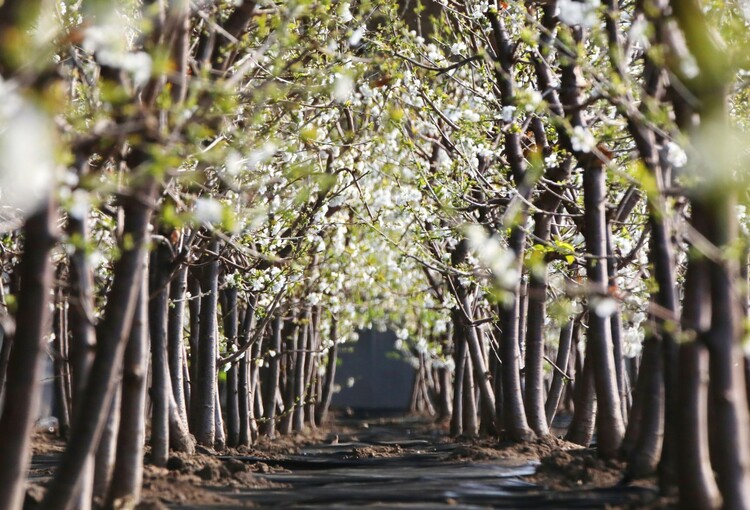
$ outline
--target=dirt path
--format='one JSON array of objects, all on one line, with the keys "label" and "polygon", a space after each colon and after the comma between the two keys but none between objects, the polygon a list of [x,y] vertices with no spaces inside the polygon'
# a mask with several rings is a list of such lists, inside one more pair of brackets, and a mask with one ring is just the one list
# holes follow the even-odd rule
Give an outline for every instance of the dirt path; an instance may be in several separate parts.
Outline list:
[{"label": "dirt path", "polygon": [[[664,506],[657,498],[655,489],[648,486],[618,486],[620,466],[603,464],[592,456],[590,451],[577,449],[553,438],[528,445],[498,445],[490,440],[453,442],[448,440],[443,430],[423,419],[401,418],[342,419],[331,432],[308,437],[284,438],[229,455],[201,455],[189,458],[172,457],[169,469],[147,468],[144,484],[145,508],[213,509],[244,508],[308,508],[312,509],[387,508],[430,509],[451,508],[636,508]],[[51,463],[49,454],[36,456],[33,469],[41,476]]]}]

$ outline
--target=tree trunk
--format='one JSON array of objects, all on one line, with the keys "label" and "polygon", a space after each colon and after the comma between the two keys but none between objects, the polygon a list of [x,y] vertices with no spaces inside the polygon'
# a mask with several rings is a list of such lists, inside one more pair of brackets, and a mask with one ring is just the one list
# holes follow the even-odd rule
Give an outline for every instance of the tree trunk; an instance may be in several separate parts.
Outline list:
[{"label": "tree trunk", "polygon": [[161,467],[166,466],[169,452],[169,406],[171,387],[167,341],[167,321],[169,289],[169,280],[171,269],[169,249],[162,240],[150,255],[149,280],[149,299],[148,303],[149,319],[149,328],[151,343],[151,385],[150,394],[152,411],[150,429],[150,441],[151,445],[150,462],[154,465]]},{"label": "tree trunk", "polygon": [[103,506],[106,502],[111,486],[115,462],[118,432],[120,425],[120,413],[121,391],[119,385],[115,390],[107,414],[106,423],[96,450],[93,485],[93,500],[96,507]]},{"label": "tree trunk", "polygon": [[[622,325],[621,307],[619,303],[616,303],[616,307],[609,320],[611,333],[613,354],[615,365],[615,375],[620,403],[623,425],[627,422],[628,417],[624,363],[623,350]],[[611,225],[607,224],[606,233],[607,266],[608,282],[608,288],[617,293],[616,266],[615,256],[612,245],[612,230]]]},{"label": "tree trunk", "polygon": [[169,430],[170,448],[176,451],[191,454],[195,453],[195,439],[190,433],[187,425],[180,415],[176,401],[170,391],[169,400]]},{"label": "tree trunk", "polygon": [[[567,321],[561,329],[558,346],[558,350],[555,363],[560,370],[567,370],[570,353],[574,338],[577,340],[578,335],[579,323],[572,319]],[[554,370],[550,387],[545,405],[545,415],[548,426],[551,426],[558,409],[563,391],[567,381],[560,371]]]},{"label": "tree trunk", "polygon": [[[676,431],[676,464],[680,507],[685,509],[706,510],[721,508],[721,497],[712,468],[709,452],[708,423],[708,352],[704,344],[709,322],[710,297],[708,293],[708,274],[705,260],[689,259],[685,278],[682,323],[685,334],[692,334],[692,338],[679,345],[679,357],[677,393],[677,415],[674,419],[679,426]],[[691,222],[701,221],[695,215]]]},{"label": "tree trunk", "polygon": [[226,448],[226,438],[222,413],[218,384],[216,387],[215,396],[214,417],[215,423],[214,428],[215,432],[214,449],[217,451],[224,451]]},{"label": "tree trunk", "polygon": [[190,350],[190,363],[189,367],[190,383],[190,398],[185,401],[189,403],[188,415],[189,427],[191,431],[195,431],[197,427],[197,420],[199,416],[198,405],[197,376],[198,378],[199,341],[201,333],[201,299],[200,267],[190,271],[188,279],[188,286],[190,295],[189,306],[189,335],[188,339]]},{"label": "tree trunk", "polygon": [[[251,371],[252,357],[252,348],[245,353],[239,361],[238,382],[238,399],[239,431],[238,444],[242,446],[247,446],[251,444],[252,440],[251,423],[255,422],[253,421],[252,389]],[[244,316],[242,322],[242,344],[246,343],[255,329],[255,319],[254,306],[247,306],[244,312]]]},{"label": "tree trunk", "polygon": [[216,255],[219,249],[219,241],[213,237],[208,243],[207,249],[209,253],[204,256],[204,263],[201,282],[200,329],[196,361],[197,367],[194,390],[196,407],[190,411],[194,414],[195,435],[199,444],[213,449],[216,438],[216,421],[215,416],[217,401],[216,397],[217,389],[217,369],[216,362],[218,354],[217,319],[219,262]]},{"label": "tree trunk", "polygon": [[[156,197],[157,184],[150,179],[141,187],[137,188],[135,196],[122,196],[125,221],[124,230],[127,242],[120,242],[121,256],[115,263],[113,282],[106,303],[104,317],[97,330],[97,350],[85,391],[82,396],[79,410],[74,416],[70,443],[62,457],[54,479],[43,503],[44,508],[50,510],[63,510],[70,507],[82,477],[84,465],[101,437],[107,415],[105,408],[111,401],[122,365],[125,348],[131,325],[136,302],[144,265],[144,246],[152,213],[151,204]],[[145,159],[145,154],[137,153],[138,160]]]},{"label": "tree trunk", "polygon": [[65,301],[61,291],[57,290],[55,293],[57,296],[55,305],[54,322],[54,349],[53,353],[54,363],[54,378],[55,400],[59,425],[59,433],[61,438],[67,438],[69,433],[70,423],[70,407],[68,359],[68,353],[66,346],[67,327],[65,323]]},{"label": "tree trunk", "polygon": [[[73,391],[72,392],[72,414],[75,414],[85,387],[94,356],[96,342],[94,324],[93,272],[84,247],[89,240],[88,212],[79,218],[69,214],[67,228],[68,236],[80,239],[80,245],[77,245],[69,260],[68,322],[69,336],[69,353]],[[92,454],[83,467],[82,480],[77,499],[74,505],[78,510],[90,510],[93,497],[93,483],[95,459]]]},{"label": "tree trunk", "polygon": [[336,370],[338,355],[337,319],[332,317],[331,321],[330,332],[332,345],[329,348],[326,360],[326,369],[322,392],[321,400],[318,404],[316,410],[316,423],[320,425],[324,424],[326,420],[333,395],[333,388]]},{"label": "tree trunk", "polygon": [[463,375],[464,379],[463,392],[463,434],[470,437],[474,437],[478,435],[479,429],[477,419],[477,409],[475,397],[475,392],[473,370],[471,357],[467,355],[464,359],[465,368]]},{"label": "tree trunk", "polygon": [[464,399],[463,394],[465,390],[464,384],[465,360],[467,356],[467,350],[466,341],[462,336],[460,327],[458,323],[461,311],[453,309],[452,314],[454,323],[453,334],[454,355],[455,369],[453,387],[453,412],[450,424],[450,434],[454,437],[463,435],[463,420],[464,408],[463,403]]},{"label": "tree trunk", "polygon": [[[528,301],[525,374],[525,407],[528,423],[532,430],[541,437],[549,433],[547,414],[544,405],[544,323],[546,315],[547,269],[545,263],[543,267],[531,268],[528,290],[529,297]],[[549,236],[549,220],[547,215],[537,214],[535,218],[535,235],[546,240]],[[556,372],[553,377],[560,381],[559,389],[562,388],[562,380]]]},{"label": "tree trunk", "polygon": [[125,508],[131,505],[135,506],[139,502],[143,475],[143,465],[144,445],[146,432],[145,413],[148,364],[148,329],[147,304],[149,295],[146,274],[139,286],[138,298],[124,359],[120,410],[121,420],[117,443],[116,457],[110,492],[108,497],[109,505],[115,508]]},{"label": "tree trunk", "polygon": [[[588,447],[591,442],[596,424],[596,420],[597,402],[595,390],[593,360],[591,356],[587,355],[584,360],[582,369],[576,375],[576,382],[574,392],[574,411],[573,418],[565,439],[569,441],[583,446]],[[587,352],[591,350],[591,346],[587,344]]]},{"label": "tree trunk", "polygon": [[270,437],[274,437],[276,430],[275,417],[276,419],[276,397],[279,387],[280,355],[282,336],[282,318],[278,314],[274,319],[272,331],[272,341],[267,352],[268,356],[269,369],[268,374],[268,383],[264,391],[263,407],[265,412],[262,430],[264,434]]},{"label": "tree trunk", "polygon": [[[260,334],[256,342],[251,349],[249,384],[249,408],[251,413],[249,421],[251,436],[251,442],[257,439],[259,430],[257,418],[263,416],[264,412],[262,404],[262,394],[260,384],[260,363],[262,362],[263,342],[265,334]],[[254,316],[253,321],[257,320]],[[251,327],[254,331],[255,326]]]},{"label": "tree trunk", "polygon": [[629,455],[627,471],[629,476],[636,479],[650,476],[655,472],[661,457],[664,428],[664,390],[663,365],[664,361],[660,343],[653,335],[649,335],[644,342],[644,347],[639,380],[639,388],[643,390],[636,392],[636,398],[643,399],[641,415],[639,420],[637,439]]},{"label": "tree trunk", "polygon": [[495,413],[496,401],[494,392],[485,360],[482,345],[475,326],[471,322],[471,307],[466,290],[459,282],[455,282],[456,289],[461,310],[457,310],[459,320],[454,324],[455,329],[462,337],[467,347],[471,363],[466,365],[473,368],[472,386],[477,385],[480,392],[480,404],[483,416],[492,422],[487,424],[487,430],[498,431]]},{"label": "tree trunk", "polygon": [[[226,396],[227,400],[226,411],[227,419],[226,423],[227,427],[227,446],[232,447],[238,446],[240,433],[239,429],[240,425],[238,383],[238,363],[233,362],[228,370],[227,375]],[[237,291],[236,287],[228,287],[224,292],[224,307],[223,311],[224,323],[224,334],[227,340],[227,346],[230,353],[237,347],[238,331],[238,314]]]},{"label": "tree trunk", "polygon": [[[709,260],[711,307],[711,325],[708,333],[710,388],[713,398],[712,414],[716,425],[715,453],[717,478],[725,508],[750,508],[750,420],[745,392],[744,362],[740,339],[740,309],[734,284],[738,275],[736,263],[724,260],[720,261]],[[704,235],[718,248],[724,249],[736,243],[736,204],[732,195],[725,195],[710,204],[710,208],[700,208],[707,221],[707,230]]]},{"label": "tree trunk", "polygon": [[187,277],[188,267],[183,264],[176,272],[170,286],[170,305],[168,313],[168,359],[172,390],[180,418],[187,424],[187,409],[184,388],[183,368],[184,362],[183,356],[184,350],[183,332],[185,313],[185,302],[187,287]]},{"label": "tree trunk", "polygon": [[282,344],[285,351],[281,360],[284,366],[280,367],[280,375],[284,380],[283,385],[281,382],[284,404],[284,412],[279,425],[279,432],[286,435],[290,434],[293,428],[294,414],[294,405],[296,392],[297,388],[296,383],[296,371],[299,367],[297,360],[299,356],[299,351],[304,347],[300,347],[300,340],[303,333],[300,318],[294,320],[294,327],[290,330],[281,332],[286,338]]},{"label": "tree trunk", "polygon": [[[50,323],[49,295],[52,287],[53,271],[50,252],[55,241],[56,207],[49,198],[41,209],[29,216],[24,225],[24,249],[20,266],[22,285],[19,293],[14,344],[9,359],[4,403],[0,422],[0,509],[19,510],[23,504],[25,489],[24,483],[29,465],[32,430],[39,406],[42,386],[40,380],[43,356],[44,340],[49,331]],[[6,335],[3,344],[10,343]]]},{"label": "tree trunk", "polygon": [[614,358],[609,317],[597,311],[596,299],[609,299],[607,291],[608,276],[607,271],[606,226],[605,206],[606,196],[605,171],[600,161],[592,160],[586,167],[583,173],[585,220],[584,234],[587,254],[587,271],[588,281],[593,291],[589,298],[589,336],[587,341],[591,344],[591,350],[598,406],[597,431],[597,449],[603,458],[614,458],[617,454],[624,435],[624,427],[616,376],[616,362]]},{"label": "tree trunk", "polygon": [[301,328],[301,333],[298,344],[299,348],[298,353],[295,359],[294,370],[294,399],[288,404],[291,406],[287,412],[293,413],[293,430],[297,432],[302,431],[304,426],[305,391],[307,356],[306,350],[309,350],[311,335],[311,314],[309,308],[300,314],[304,317],[303,322],[299,327]]}]

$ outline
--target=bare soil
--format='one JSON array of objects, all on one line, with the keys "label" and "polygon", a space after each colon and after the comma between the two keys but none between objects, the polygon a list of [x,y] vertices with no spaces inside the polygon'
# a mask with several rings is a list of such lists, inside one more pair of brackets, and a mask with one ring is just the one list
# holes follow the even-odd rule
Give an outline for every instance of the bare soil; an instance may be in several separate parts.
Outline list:
[{"label": "bare soil", "polygon": [[[308,455],[315,457],[315,451],[336,450],[343,461],[370,461],[405,458],[428,449],[448,466],[487,464],[539,464],[535,474],[523,477],[523,481],[532,483],[542,491],[577,494],[582,491],[615,490],[619,487],[644,487],[655,493],[656,479],[647,479],[632,483],[623,481],[624,462],[600,460],[593,449],[584,448],[550,435],[524,444],[504,442],[489,438],[448,438],[445,426],[428,420],[410,421],[407,428],[397,419],[346,420],[323,429],[271,439],[263,438],[253,446],[217,452],[202,448],[194,455],[173,453],[166,468],[145,465],[141,509],[178,508],[184,506],[195,508],[250,508],[256,505],[253,495],[292,487],[288,484],[271,480],[284,478],[285,474],[293,475],[292,470],[282,467],[291,459],[298,459]],[[36,508],[44,492],[44,484],[53,474],[54,459],[64,450],[64,442],[49,432],[39,432],[34,435],[33,450],[35,460],[30,473],[32,479],[27,496],[27,508]],[[637,504],[606,505],[607,508],[674,508],[675,499],[653,497]],[[387,435],[392,427],[407,439],[400,443]]]}]

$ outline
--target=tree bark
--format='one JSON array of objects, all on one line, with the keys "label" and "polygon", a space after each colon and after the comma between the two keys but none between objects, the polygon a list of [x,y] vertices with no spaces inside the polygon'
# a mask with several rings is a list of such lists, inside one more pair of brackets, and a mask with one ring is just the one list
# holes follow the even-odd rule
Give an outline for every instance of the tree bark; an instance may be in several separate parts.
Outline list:
[{"label": "tree bark", "polygon": [[[721,508],[721,497],[712,468],[709,451],[708,424],[708,352],[704,344],[710,321],[707,266],[704,260],[693,258],[688,261],[684,291],[682,322],[684,332],[693,336],[679,345],[677,397],[678,415],[674,418],[678,424],[675,450],[680,507],[685,509],[706,510]],[[701,221],[694,217],[692,222]]]},{"label": "tree bark", "polygon": [[219,241],[213,237],[208,243],[207,248],[208,252],[203,259],[203,267],[201,283],[200,328],[196,361],[197,365],[194,390],[196,407],[190,411],[194,414],[195,435],[199,444],[213,449],[216,438],[216,426],[215,409],[218,402],[216,398],[217,388],[217,358],[218,354],[217,319],[219,262],[216,255],[219,249]]},{"label": "tree bark", "polygon": [[[233,362],[227,372],[226,398],[227,396],[226,414],[227,418],[226,422],[227,428],[227,446],[232,447],[238,446],[240,433],[239,395],[238,390],[238,373],[239,363]],[[227,340],[227,346],[230,353],[237,347],[238,331],[238,313],[237,290],[235,287],[228,287],[224,292],[224,307],[223,311],[224,323],[224,334]]]},{"label": "tree bark", "polygon": [[338,355],[337,320],[334,316],[331,320],[330,332],[332,345],[329,348],[326,359],[326,369],[322,392],[321,400],[316,407],[316,423],[320,425],[324,424],[326,420],[330,406],[333,394],[333,388],[336,370]]},{"label": "tree bark", "polygon": [[463,375],[464,379],[463,390],[463,435],[471,437],[476,437],[479,431],[476,402],[472,362],[471,356],[467,355],[464,359],[465,367]]},{"label": "tree bark", "polygon": [[120,412],[121,390],[119,386],[115,389],[107,414],[106,423],[97,447],[95,455],[95,460],[93,484],[93,491],[92,495],[95,506],[103,506],[105,503],[110,490],[114,470],[118,433],[120,425]]},{"label": "tree bark", "polygon": [[[239,445],[248,446],[252,441],[252,433],[251,426],[254,422],[252,399],[252,381],[251,376],[252,354],[252,348],[245,353],[239,361],[238,384],[238,403],[239,425],[239,436],[238,441]],[[242,321],[242,343],[246,343],[255,329],[255,315],[254,306],[247,306],[244,312],[244,317]]]},{"label": "tree bark", "polygon": [[171,269],[170,261],[171,257],[170,251],[163,241],[150,254],[149,281],[149,299],[148,303],[149,319],[149,328],[151,343],[151,385],[150,394],[152,411],[150,429],[150,440],[151,446],[150,461],[153,465],[161,467],[166,466],[169,452],[169,407],[171,388],[169,365],[167,351],[167,321],[169,289],[169,280]]},{"label": "tree bark", "polygon": [[498,306],[497,311],[499,318],[499,344],[500,358],[502,365],[502,380],[501,384],[503,407],[502,411],[504,428],[509,437],[516,441],[527,441],[533,438],[535,434],[528,425],[523,398],[519,363],[521,355],[518,341],[520,321],[520,284],[524,246],[526,238],[524,231],[520,228],[515,227],[511,230],[509,246],[516,258],[514,266],[519,276],[514,288],[510,292],[510,303],[506,306]]},{"label": "tree bark", "polygon": [[644,347],[639,380],[639,388],[643,390],[636,392],[636,398],[643,399],[641,415],[639,421],[637,439],[632,450],[629,454],[627,472],[629,477],[636,479],[651,475],[655,472],[661,457],[664,429],[664,388],[663,365],[664,361],[660,342],[651,334],[644,342]]},{"label": "tree bark", "polygon": [[[122,365],[123,357],[137,298],[139,284],[143,273],[144,259],[144,246],[152,213],[151,205],[156,196],[157,184],[149,178],[146,183],[136,189],[134,195],[121,197],[125,220],[124,233],[128,242],[120,242],[121,256],[115,263],[113,283],[108,296],[103,319],[97,330],[97,352],[91,369],[87,386],[82,396],[79,411],[74,416],[70,443],[62,457],[54,479],[43,503],[43,508],[51,510],[63,510],[69,508],[81,479],[83,466],[101,437],[107,415],[105,408],[111,401]],[[145,154],[138,153],[135,157],[145,159]]]},{"label": "tree bark", "polygon": [[293,413],[293,430],[296,432],[302,431],[305,425],[304,421],[305,399],[306,388],[305,387],[306,377],[307,355],[306,351],[309,350],[311,335],[311,314],[308,307],[302,314],[303,322],[300,326],[301,330],[301,334],[299,340],[299,352],[295,359],[294,372],[294,400],[288,404],[291,406],[287,412]]},{"label": "tree bark", "polygon": [[[24,248],[20,268],[22,284],[18,298],[17,323],[13,348],[10,354],[4,403],[0,422],[0,509],[18,510],[23,506],[25,477],[29,466],[32,430],[41,399],[41,388],[40,378],[43,356],[44,337],[49,333],[50,321],[49,295],[52,287],[53,271],[50,252],[55,241],[56,208],[50,197],[40,210],[30,215],[24,225]],[[4,344],[9,343],[6,335]]]},{"label": "tree bark", "polygon": [[[69,260],[68,322],[69,336],[69,350],[72,384],[72,414],[75,414],[85,387],[94,356],[96,342],[94,325],[93,271],[84,247],[89,240],[88,213],[79,218],[69,214],[67,228],[68,234],[71,238],[80,240]],[[93,494],[94,458],[93,454],[87,461],[83,470],[81,486],[77,500],[73,505],[79,510],[87,510],[91,507]],[[86,165],[81,163],[81,174],[85,173]]]},{"label": "tree bark", "polygon": [[137,302],[124,359],[120,410],[121,420],[117,443],[116,457],[110,492],[108,498],[109,505],[116,508],[125,508],[139,503],[143,474],[143,464],[144,446],[146,431],[145,414],[148,362],[148,328],[147,305],[149,294],[144,273],[143,281],[139,286]]},{"label": "tree bark", "polygon": [[453,337],[455,370],[453,384],[453,413],[451,417],[450,428],[450,434],[454,437],[463,435],[463,416],[464,412],[463,399],[463,394],[465,390],[464,384],[465,360],[467,356],[467,349],[466,340],[462,337],[461,328],[458,323],[461,311],[453,309],[452,314],[454,324],[453,333]]},{"label": "tree bark", "polygon": [[[558,349],[555,364],[561,370],[566,370],[568,366],[568,362],[574,338],[577,339],[578,335],[579,323],[572,319],[567,321],[561,329],[559,338]],[[557,369],[553,373],[552,380],[545,405],[545,415],[548,426],[551,426],[558,409],[566,382],[566,378]]]},{"label": "tree bark", "polygon": [[170,305],[168,315],[168,359],[172,390],[180,418],[187,424],[187,413],[186,398],[184,390],[183,365],[184,341],[183,334],[185,314],[185,301],[187,289],[187,276],[188,270],[187,266],[183,265],[178,268],[170,285]]},{"label": "tree bark", "polygon": [[[587,355],[584,360],[582,368],[576,375],[576,382],[574,392],[574,411],[573,418],[565,439],[569,441],[583,446],[588,447],[592,440],[596,423],[597,400],[595,390],[593,360],[591,356]],[[592,348],[587,344],[587,352]]]},{"label": "tree bark", "polygon": [[274,437],[276,430],[276,397],[279,387],[280,359],[280,355],[282,336],[282,318],[278,314],[274,319],[272,331],[272,341],[267,352],[269,357],[268,385],[264,390],[263,406],[265,411],[262,432],[267,436]]},{"label": "tree bark", "polygon": [[185,401],[189,403],[188,415],[189,425],[190,431],[195,431],[197,427],[198,411],[198,392],[196,387],[198,374],[198,364],[199,354],[198,354],[201,325],[201,299],[200,268],[196,268],[189,273],[188,282],[188,286],[190,295],[189,306],[189,335],[188,340],[190,348],[190,364],[189,368],[190,382],[190,398]]},{"label": "tree bark", "polygon": [[588,281],[593,291],[589,298],[589,342],[591,346],[595,385],[598,403],[597,434],[598,438],[597,447],[600,455],[605,458],[616,457],[624,435],[624,427],[616,376],[616,362],[614,358],[609,317],[605,315],[597,313],[596,299],[611,299],[606,291],[608,283],[606,237],[607,227],[604,207],[606,199],[605,172],[601,162],[592,159],[583,172],[585,220],[584,235],[586,244]]}]

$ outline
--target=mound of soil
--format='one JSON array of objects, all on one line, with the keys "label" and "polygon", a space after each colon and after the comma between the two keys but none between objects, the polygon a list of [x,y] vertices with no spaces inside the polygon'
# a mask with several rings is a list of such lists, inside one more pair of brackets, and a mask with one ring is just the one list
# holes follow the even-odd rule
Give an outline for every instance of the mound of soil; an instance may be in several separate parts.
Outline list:
[{"label": "mound of soil", "polygon": [[623,462],[612,460],[603,460],[597,457],[596,452],[591,449],[578,447],[577,449],[559,450],[554,450],[540,457],[540,465],[536,473],[531,479],[547,488],[556,490],[576,488],[581,489],[612,487],[621,483],[625,466]]}]

